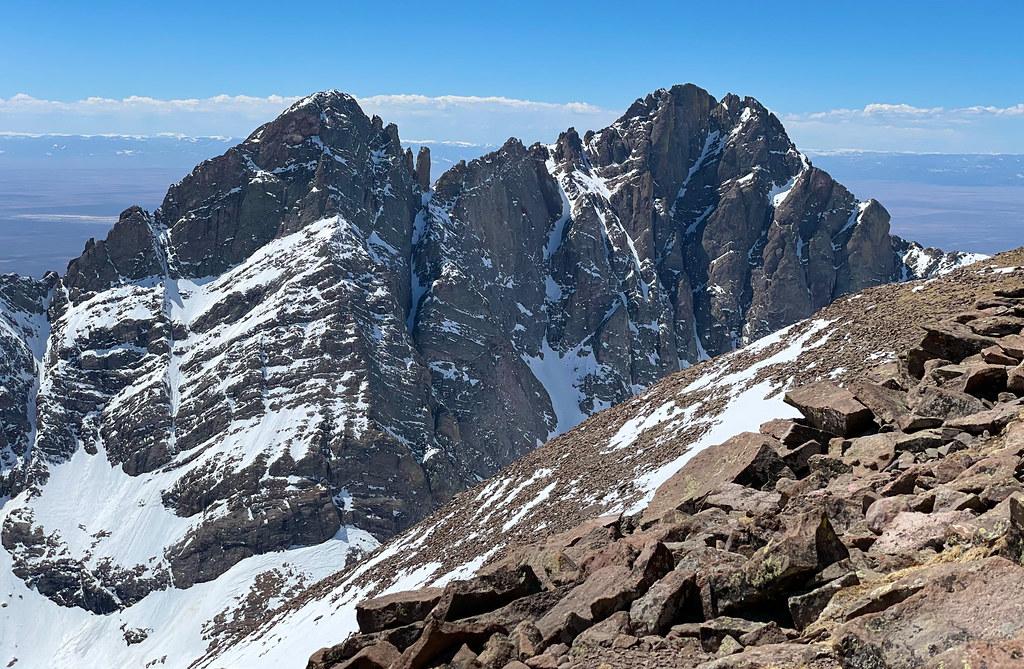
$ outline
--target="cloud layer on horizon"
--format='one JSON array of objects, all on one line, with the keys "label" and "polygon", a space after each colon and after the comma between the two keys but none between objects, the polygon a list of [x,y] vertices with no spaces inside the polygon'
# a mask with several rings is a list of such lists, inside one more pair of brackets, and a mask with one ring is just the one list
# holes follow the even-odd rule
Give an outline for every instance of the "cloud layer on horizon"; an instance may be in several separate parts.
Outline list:
[{"label": "cloud layer on horizon", "polygon": [[[851,149],[886,151],[938,152],[1024,153],[1024,103],[1003,107],[983,105],[956,108],[920,107],[898,103],[871,103],[862,108],[778,114],[800,148],[822,150]],[[165,99],[137,96],[120,99],[94,97],[73,101],[55,101],[20,94],[0,99],[0,132],[42,134],[49,133],[151,135],[166,133],[194,136],[244,136],[300,98],[292,96],[268,96],[224,95],[193,99]],[[584,102],[555,103],[502,97],[398,94],[358,97],[363,110],[398,124],[404,139],[482,145],[499,144],[512,135],[527,141],[552,141],[564,128],[595,129],[607,125],[621,113]]]},{"label": "cloud layer on horizon", "polygon": [[920,107],[899,103],[872,103],[858,109],[843,108],[817,112],[780,114],[780,118],[790,134],[802,148],[832,150],[848,148],[864,150],[889,151],[967,153],[1024,153],[1024,103],[1003,107],[980,105],[956,108]]}]

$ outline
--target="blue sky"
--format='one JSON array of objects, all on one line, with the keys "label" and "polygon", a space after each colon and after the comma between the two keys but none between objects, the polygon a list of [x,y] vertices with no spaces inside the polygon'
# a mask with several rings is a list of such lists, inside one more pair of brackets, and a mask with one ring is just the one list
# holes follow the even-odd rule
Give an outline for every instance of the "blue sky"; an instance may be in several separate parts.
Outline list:
[{"label": "blue sky", "polygon": [[0,132],[46,132],[243,134],[300,95],[329,87],[350,91],[387,119],[398,121],[403,137],[491,143],[513,133],[540,140],[568,124],[597,128],[623,111],[634,98],[659,87],[691,80],[719,96],[729,91],[755,96],[779,114],[801,146],[820,149],[859,148],[882,150],[1024,152],[1024,2],[865,1],[855,2],[562,2],[474,3],[90,2],[28,2],[7,0],[0,11]]}]

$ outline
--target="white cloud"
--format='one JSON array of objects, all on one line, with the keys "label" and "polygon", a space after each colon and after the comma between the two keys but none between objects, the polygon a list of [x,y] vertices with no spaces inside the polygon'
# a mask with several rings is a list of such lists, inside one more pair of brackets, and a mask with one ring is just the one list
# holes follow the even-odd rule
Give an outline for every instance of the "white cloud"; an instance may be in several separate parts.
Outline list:
[{"label": "white cloud", "polygon": [[[860,107],[785,114],[780,115],[791,136],[801,147],[827,150],[845,147],[886,151],[973,152],[1024,152],[1024,103],[1007,106],[921,107],[903,103],[877,102]],[[136,96],[119,99],[94,97],[73,101],[47,100],[20,93],[0,101],[0,132],[37,134],[46,133],[143,135],[166,134],[197,136],[245,136],[298,99],[294,96],[221,95],[205,98],[164,99]],[[572,125],[580,130],[601,128],[613,121],[623,110],[609,110],[583,101],[551,102],[491,96],[394,94],[357,97],[365,111],[398,124],[403,138],[430,137],[416,142],[490,146],[499,144],[512,135],[527,141],[553,141],[559,132]]]},{"label": "white cloud", "polygon": [[956,108],[932,107],[919,107],[902,103],[870,103],[859,109],[842,108],[833,110],[804,113],[793,113],[784,115],[782,120],[798,120],[832,118],[846,119],[867,118],[885,118],[916,119],[931,118],[948,120],[968,116],[1017,116],[1024,115],[1024,103],[1014,105],[1007,107],[983,106],[975,106]]},{"label": "white cloud", "polygon": [[[9,133],[48,133],[146,135],[165,133],[208,136],[215,135],[247,136],[258,125],[273,118],[299,98],[292,96],[272,95],[264,97],[219,95],[207,98],[168,99],[134,96],[120,99],[92,97],[74,101],[45,100],[24,94],[17,94],[9,98],[0,98],[0,130]],[[365,112],[399,124],[403,135],[440,137],[442,141],[454,141],[472,144],[494,144],[514,135],[529,141],[540,140],[550,141],[570,124],[583,128],[602,127],[617,114],[585,102],[558,103],[493,96],[479,96],[398,94],[357,97]]]},{"label": "white cloud", "polygon": [[1024,153],[1024,103],[1003,107],[992,106],[947,107],[921,107],[900,103],[872,103],[857,109],[842,108],[825,111],[783,114],[781,119],[794,140],[801,146],[819,149],[833,149],[844,147],[883,151],[1009,153]]}]

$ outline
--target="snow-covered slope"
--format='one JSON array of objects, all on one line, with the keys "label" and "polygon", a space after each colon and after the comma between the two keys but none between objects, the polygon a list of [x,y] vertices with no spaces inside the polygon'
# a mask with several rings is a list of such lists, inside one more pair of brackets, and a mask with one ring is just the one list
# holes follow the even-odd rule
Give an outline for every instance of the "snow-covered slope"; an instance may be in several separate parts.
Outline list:
[{"label": "snow-covered slope", "polygon": [[370,595],[444,583],[466,577],[514,548],[575,527],[584,520],[615,512],[643,510],[656,488],[699,451],[774,418],[797,417],[797,411],[781,401],[785,388],[825,378],[838,382],[863,376],[867,370],[895,359],[894,351],[907,349],[920,338],[919,324],[942,314],[973,308],[974,301],[998,288],[1019,289],[1024,283],[1024,250],[1018,250],[932,280],[875,288],[839,301],[812,317],[738,350],[670,376],[637,397],[590,418],[574,430],[546,444],[486,482],[456,497],[450,504],[384,546],[357,567],[343,570],[306,590],[247,637],[225,651],[214,667],[280,663],[339,641],[355,629],[354,604]]}]

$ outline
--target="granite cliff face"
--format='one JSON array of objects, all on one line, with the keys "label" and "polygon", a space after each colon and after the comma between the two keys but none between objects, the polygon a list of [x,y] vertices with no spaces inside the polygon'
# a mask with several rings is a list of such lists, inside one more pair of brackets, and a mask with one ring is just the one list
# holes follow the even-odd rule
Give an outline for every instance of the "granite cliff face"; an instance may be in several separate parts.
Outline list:
[{"label": "granite cliff face", "polygon": [[[403,152],[396,128],[364,114],[351,96],[322,92],[302,100],[220,157],[204,162],[171,189],[155,213],[128,208],[104,241],[91,242],[63,277],[0,279],[0,501],[0,577],[10,593],[25,590],[77,615],[118,612],[199,584],[244,582],[275,560],[291,560],[291,572],[274,571],[283,589],[324,572],[323,554],[344,563],[414,523],[442,502],[599,410],[621,402],[672,371],[741,345],[809,314],[846,292],[917,275],[888,231],[888,216],[877,202],[860,203],[795,149],[776,118],[750,97],[717,100],[696,86],[679,86],[640,99],[611,127],[581,137],[571,129],[549,147],[510,140],[498,151],[447,171],[431,187],[429,152]],[[198,594],[214,608],[217,584]]]}]

